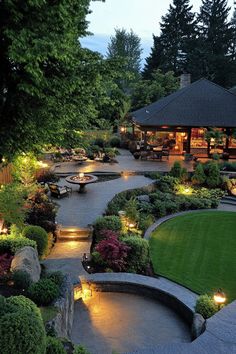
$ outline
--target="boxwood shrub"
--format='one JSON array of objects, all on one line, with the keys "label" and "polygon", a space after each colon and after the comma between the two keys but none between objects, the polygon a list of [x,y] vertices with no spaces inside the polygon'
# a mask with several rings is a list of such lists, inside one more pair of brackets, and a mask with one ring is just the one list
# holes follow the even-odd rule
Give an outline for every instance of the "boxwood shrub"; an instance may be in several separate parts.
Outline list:
[{"label": "boxwood shrub", "polygon": [[64,280],[64,276],[62,272],[58,271],[54,272],[52,272],[48,274],[47,273],[45,279],[50,279],[52,281],[57,285],[60,287],[62,286]]},{"label": "boxwood shrub", "polygon": [[32,299],[37,305],[42,306],[46,306],[50,304],[59,297],[60,293],[59,285],[55,284],[52,280],[44,278],[43,278],[38,281],[38,282],[31,285],[28,289],[27,293],[30,299]]},{"label": "boxwood shrub", "polygon": [[47,233],[42,227],[38,226],[28,225],[30,226],[26,226],[23,231],[23,236],[31,240],[34,240],[36,243],[39,256],[42,256],[46,250],[47,248],[48,241],[48,237]]},{"label": "boxwood shrub", "polygon": [[145,271],[150,262],[149,251],[149,245],[148,241],[144,239],[139,236],[127,236],[121,238],[121,241],[131,248],[128,252],[128,256],[126,260],[127,264],[127,271],[130,272],[137,273]]},{"label": "boxwood shrub", "polygon": [[15,254],[18,250],[26,246],[30,246],[36,249],[37,247],[36,241],[28,239],[24,237],[6,236],[0,236],[0,254],[7,253]]},{"label": "boxwood shrub", "polygon": [[13,272],[12,277],[14,283],[14,287],[15,287],[18,289],[28,289],[32,282],[30,275],[25,271],[21,270],[17,270]]},{"label": "boxwood shrub", "polygon": [[207,319],[214,315],[218,310],[217,306],[215,303],[213,298],[206,294],[205,295],[201,295],[197,300],[195,308],[195,311],[203,316],[204,319]]},{"label": "boxwood shrub", "polygon": [[122,228],[122,224],[120,218],[117,216],[114,215],[110,216],[100,217],[95,221],[94,228],[94,238],[95,242],[96,242],[100,241],[103,237],[102,232],[104,230],[111,230],[116,232],[120,232]]},{"label": "boxwood shrub", "polygon": [[8,298],[0,297],[0,342],[1,354],[7,354],[11,353],[18,354],[28,353],[45,354],[46,350],[46,335],[45,330],[40,312],[36,305],[31,300],[26,298],[23,296],[15,296]]}]

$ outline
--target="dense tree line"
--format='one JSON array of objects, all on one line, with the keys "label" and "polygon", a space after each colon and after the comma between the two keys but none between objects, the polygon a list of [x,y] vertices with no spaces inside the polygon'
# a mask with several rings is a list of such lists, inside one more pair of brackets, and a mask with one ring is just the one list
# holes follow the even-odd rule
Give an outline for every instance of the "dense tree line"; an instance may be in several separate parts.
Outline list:
[{"label": "dense tree line", "polygon": [[193,13],[189,0],[173,0],[166,15],[162,17],[162,21],[160,25],[161,29],[160,35],[153,37],[154,41],[150,56],[146,60],[146,64],[143,71],[143,76],[146,80],[150,78],[154,70],[161,69],[164,73],[172,70],[177,77],[184,71],[191,73],[193,81],[203,77],[207,78],[225,87],[230,87],[236,84],[236,79],[235,75],[236,67],[236,10],[232,20],[229,19],[230,8],[228,7],[227,0],[202,0],[202,5],[198,14]]}]

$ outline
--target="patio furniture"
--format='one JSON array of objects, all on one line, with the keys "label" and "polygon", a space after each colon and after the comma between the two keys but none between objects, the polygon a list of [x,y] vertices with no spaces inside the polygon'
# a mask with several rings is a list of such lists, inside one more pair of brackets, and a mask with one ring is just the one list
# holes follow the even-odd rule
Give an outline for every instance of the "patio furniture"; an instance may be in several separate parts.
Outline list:
[{"label": "patio furniture", "polygon": [[72,188],[71,188],[67,186],[60,186],[56,184],[50,183],[49,182],[48,186],[52,196],[59,198],[66,196],[68,196],[71,192],[72,194]]},{"label": "patio furniture", "polygon": [[73,161],[78,162],[78,164],[81,164],[87,160],[87,157],[86,156],[78,155],[74,155],[72,158]]},{"label": "patio furniture", "polygon": [[162,157],[166,157],[167,160],[169,160],[170,150],[169,148],[162,148]]}]

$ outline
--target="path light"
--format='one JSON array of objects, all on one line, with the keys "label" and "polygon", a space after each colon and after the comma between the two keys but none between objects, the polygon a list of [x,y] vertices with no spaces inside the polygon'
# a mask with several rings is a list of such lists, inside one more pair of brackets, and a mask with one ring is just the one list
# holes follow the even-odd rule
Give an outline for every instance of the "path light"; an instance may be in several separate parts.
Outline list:
[{"label": "path light", "polygon": [[218,291],[214,293],[214,300],[216,304],[216,306],[217,304],[219,311],[224,304],[225,304],[226,300],[226,296],[224,292],[223,292],[221,288],[217,290]]},{"label": "path light", "polygon": [[38,161],[38,165],[42,168],[47,168],[48,166],[48,164],[43,162],[44,161]]},{"label": "path light", "polygon": [[120,132],[123,133],[125,133],[126,129],[124,126],[121,126],[120,128]]},{"label": "path light", "polygon": [[82,299],[85,300],[90,299],[88,298],[92,297],[92,292],[91,283],[89,282],[85,283],[82,283]]}]

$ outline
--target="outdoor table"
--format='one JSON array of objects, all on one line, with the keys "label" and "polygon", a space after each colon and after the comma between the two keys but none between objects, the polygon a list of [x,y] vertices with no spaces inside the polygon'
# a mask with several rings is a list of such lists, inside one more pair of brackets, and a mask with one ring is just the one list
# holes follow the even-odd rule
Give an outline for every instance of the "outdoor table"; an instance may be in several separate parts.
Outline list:
[{"label": "outdoor table", "polygon": [[79,162],[77,163],[81,164],[87,160],[87,157],[85,156],[74,156],[72,157],[73,161]]}]

